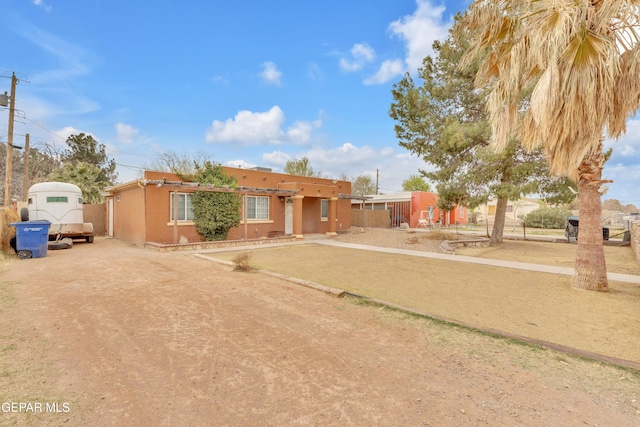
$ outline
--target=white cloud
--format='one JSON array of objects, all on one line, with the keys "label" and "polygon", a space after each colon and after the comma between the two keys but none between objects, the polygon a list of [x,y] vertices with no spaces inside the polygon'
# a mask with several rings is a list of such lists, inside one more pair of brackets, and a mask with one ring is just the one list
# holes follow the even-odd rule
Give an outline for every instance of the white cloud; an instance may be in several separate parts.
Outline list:
[{"label": "white cloud", "polygon": [[322,121],[323,120],[319,119],[312,122],[304,121],[296,121],[292,126],[287,129],[287,135],[289,142],[296,144],[306,144],[310,142],[313,130],[322,126]]},{"label": "white cloud", "polygon": [[353,72],[361,70],[365,64],[373,61],[376,56],[375,50],[367,44],[361,43],[355,43],[351,50],[351,58],[340,58],[340,69],[346,72]]},{"label": "white cloud", "polygon": [[433,6],[429,0],[416,0],[417,8],[414,13],[391,23],[388,28],[394,35],[405,41],[406,45],[407,55],[405,61],[410,71],[414,72],[422,66],[422,62],[425,56],[433,54],[432,44],[436,40],[445,40],[448,36],[448,31],[453,24],[452,16],[444,23],[443,16],[445,10],[445,6]]},{"label": "white cloud", "polygon": [[318,64],[314,63],[309,63],[307,67],[307,74],[308,76],[311,80],[322,81],[324,80],[324,74]]},{"label": "white cloud", "polygon": [[627,125],[626,133],[622,135],[618,140],[608,139],[604,142],[605,149],[613,148],[613,152],[611,157],[604,167],[603,176],[607,179],[613,180],[613,183],[607,184],[610,188],[604,197],[617,199],[624,204],[632,203],[640,207],[640,197],[637,191],[637,184],[640,180],[640,120],[636,119],[627,120]]},{"label": "white cloud", "polygon": [[296,141],[302,144],[309,142],[313,128],[312,124],[308,122],[295,122],[294,125],[287,130],[287,135],[291,141]]},{"label": "white cloud", "polygon": [[422,62],[425,57],[434,54],[432,46],[435,40],[445,40],[448,36],[448,31],[454,23],[451,16],[447,21],[443,21],[445,6],[433,6],[429,0],[416,0],[417,8],[413,14],[405,16],[391,23],[388,28],[391,34],[404,42],[406,53],[404,60],[396,59],[387,59],[381,65],[377,73],[364,81],[365,85],[382,84],[407,71],[414,73],[422,66]]},{"label": "white cloud", "polygon": [[[51,69],[31,76],[30,81],[35,84],[53,81],[65,80],[87,75],[90,71],[93,65],[102,61],[95,54],[65,40],[51,33],[49,33],[29,24],[24,24],[20,31],[20,34],[56,59],[60,65],[57,69]],[[41,63],[46,64],[46,56]]]},{"label": "white cloud", "polygon": [[164,147],[161,145],[157,143],[150,143],[149,145],[154,153],[161,154],[166,152]]},{"label": "white cloud", "polygon": [[206,142],[238,142],[245,145],[270,144],[278,144],[283,142],[282,138],[284,134],[281,127],[285,120],[284,112],[277,106],[273,106],[268,112],[253,112],[245,110],[238,112],[233,119],[228,119],[224,122],[215,120],[207,133],[206,138]]},{"label": "white cloud", "polygon": [[608,184],[609,189],[603,198],[613,198],[619,200],[622,204],[627,204],[631,203],[640,206],[640,197],[637,191],[637,184],[640,180],[640,168],[637,163],[628,165],[622,164],[608,164],[612,162],[610,160],[605,166],[603,172],[603,176],[614,181]]},{"label": "white cloud", "polygon": [[364,80],[363,84],[368,85],[382,84],[389,81],[396,76],[401,75],[404,71],[404,65],[402,61],[398,60],[385,60],[376,74]]},{"label": "white cloud", "polygon": [[98,103],[64,88],[52,88],[42,92],[47,92],[40,95],[41,91],[37,89],[25,94],[21,94],[19,101],[19,108],[24,111],[27,116],[30,120],[41,121],[46,121],[50,118],[63,116],[84,114],[96,111],[100,109],[100,105]]},{"label": "white cloud", "polygon": [[264,153],[262,156],[262,161],[267,165],[278,168],[283,171],[285,165],[287,161],[292,159],[294,157],[290,155],[281,151],[276,151],[269,153]]},{"label": "white cloud", "polygon": [[217,75],[217,76],[212,77],[212,81],[216,83],[228,84],[229,82],[229,80],[222,76]]},{"label": "white cloud", "polygon": [[44,1],[40,0],[33,0],[32,3],[37,6],[41,7],[46,11],[48,12],[52,10],[52,6],[45,4]]},{"label": "white cloud", "polygon": [[66,141],[67,138],[72,135],[76,135],[82,133],[86,135],[91,135],[94,139],[98,140],[98,138],[94,135],[88,132],[85,132],[79,129],[75,128],[71,126],[68,126],[61,129],[57,130],[53,132],[59,139]]},{"label": "white cloud", "polygon": [[69,126],[53,131],[53,134],[58,137],[52,141],[55,148],[62,150],[66,150],[68,147],[66,143],[67,138],[72,135],[77,135],[81,133],[92,136],[96,141],[100,142],[98,137],[93,134],[71,126]]},{"label": "white cloud", "polygon": [[322,120],[318,119],[312,122],[304,121],[297,121],[285,131],[282,127],[285,121],[285,114],[277,105],[266,112],[241,111],[232,119],[228,119],[224,122],[214,120],[206,135],[206,141],[211,143],[224,142],[235,142],[245,145],[276,144],[290,143],[297,144],[307,144],[311,139],[313,130],[322,127]]},{"label": "white cloud", "polygon": [[135,139],[139,137],[139,130],[136,128],[130,125],[122,123],[117,123],[115,126],[117,133],[116,139],[120,142],[127,144],[133,143]]},{"label": "white cloud", "polygon": [[282,72],[279,71],[276,64],[270,61],[262,64],[263,70],[260,75],[264,82],[268,84],[273,84],[278,86],[281,84]]},{"label": "white cloud", "polygon": [[238,168],[248,169],[256,167],[258,165],[251,163],[249,163],[243,160],[234,160],[223,163],[225,167],[226,166]]},{"label": "white cloud", "polygon": [[625,157],[634,156],[637,152],[635,148],[633,146],[629,145],[624,145],[620,151],[620,154]]},{"label": "white cloud", "polygon": [[[606,149],[613,148],[613,159],[619,159],[626,162],[632,159],[628,158],[635,156],[640,149],[640,120],[634,119],[627,121],[625,134],[621,135],[617,141],[615,140],[609,139],[605,141],[604,145]],[[627,159],[620,159],[620,157],[627,158]]]}]

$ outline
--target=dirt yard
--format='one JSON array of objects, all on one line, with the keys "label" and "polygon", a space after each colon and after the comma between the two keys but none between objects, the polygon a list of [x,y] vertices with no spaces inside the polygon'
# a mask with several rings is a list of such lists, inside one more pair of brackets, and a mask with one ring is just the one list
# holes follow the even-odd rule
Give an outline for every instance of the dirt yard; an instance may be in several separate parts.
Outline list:
[{"label": "dirt yard", "polygon": [[[589,355],[593,353],[607,357],[634,368],[640,367],[640,284],[610,281],[610,293],[601,293],[580,291],[571,287],[569,276],[428,258],[331,246],[310,244],[299,246],[286,246],[252,250],[250,264],[257,268],[291,276],[393,304],[436,318],[510,336],[526,337],[548,346],[557,344],[575,349],[577,354]],[[560,244],[531,242],[524,242],[524,250],[537,260],[545,250],[554,255],[552,245],[559,254],[569,247]],[[371,229],[362,240],[382,239],[387,234],[389,247],[403,233]],[[511,242],[507,242],[504,248],[491,250],[494,257],[505,256],[519,258],[511,252]],[[224,252],[205,255],[231,261],[239,252]],[[432,242],[426,241],[414,245],[428,247]],[[308,259],[318,259],[324,262],[308,263]],[[631,252],[630,247],[616,249]],[[354,242],[358,237],[350,236],[349,241]],[[559,256],[553,262],[563,262]]]},{"label": "dirt yard", "polygon": [[435,426],[483,425],[534,426],[632,426],[640,424],[640,373],[502,339],[385,309],[360,304],[357,299],[340,299],[262,274],[230,272],[230,268],[183,253],[160,254],[101,237],[92,244],[78,244],[68,251],[50,251],[46,258],[21,261],[7,259],[0,275],[0,425],[119,425],[198,426],[202,425]]}]

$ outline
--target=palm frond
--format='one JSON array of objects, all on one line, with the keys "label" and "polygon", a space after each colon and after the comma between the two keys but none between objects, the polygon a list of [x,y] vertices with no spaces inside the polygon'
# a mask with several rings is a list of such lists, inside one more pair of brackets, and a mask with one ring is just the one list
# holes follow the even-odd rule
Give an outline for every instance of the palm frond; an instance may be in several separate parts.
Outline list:
[{"label": "palm frond", "polygon": [[[459,24],[475,38],[472,47],[460,66],[473,62],[487,48],[491,52],[480,65],[476,80],[476,85],[491,88],[488,104],[493,132],[492,141],[496,149],[504,149],[512,137],[519,136],[526,147],[532,150],[543,145],[549,157],[552,169],[558,173],[565,173],[575,179],[584,156],[592,154],[598,148],[603,131],[611,137],[617,137],[625,131],[626,119],[637,112],[640,97],[640,0],[539,0],[535,1],[515,0],[476,0]],[[528,107],[523,113],[519,110],[525,92],[533,87]]]}]

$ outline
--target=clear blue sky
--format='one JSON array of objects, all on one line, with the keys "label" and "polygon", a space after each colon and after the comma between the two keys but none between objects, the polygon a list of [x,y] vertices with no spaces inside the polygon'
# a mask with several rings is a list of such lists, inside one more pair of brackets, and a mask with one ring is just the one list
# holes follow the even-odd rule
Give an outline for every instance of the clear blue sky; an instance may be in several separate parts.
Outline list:
[{"label": "clear blue sky", "polygon": [[[1,76],[9,77],[13,71],[20,79],[16,99],[19,111],[14,140],[18,145],[28,132],[35,147],[54,142],[61,147],[69,134],[83,132],[94,136],[117,162],[120,182],[137,178],[142,165],[151,163],[161,152],[191,153],[206,152],[218,163],[244,167],[263,166],[281,172],[287,160],[307,156],[314,168],[331,177],[379,174],[380,191],[387,193],[399,191],[403,180],[427,166],[398,145],[388,113],[392,86],[407,71],[414,73],[431,50],[432,41],[446,38],[455,13],[468,7],[469,0],[367,0],[309,2],[297,0],[246,1],[50,0],[0,0]],[[615,180],[605,198],[616,198],[625,203],[639,203],[640,122],[632,121],[627,135],[614,145],[614,154],[604,174]],[[6,141],[8,112],[0,110],[0,140]],[[10,91],[10,79],[0,79],[0,92]]]}]

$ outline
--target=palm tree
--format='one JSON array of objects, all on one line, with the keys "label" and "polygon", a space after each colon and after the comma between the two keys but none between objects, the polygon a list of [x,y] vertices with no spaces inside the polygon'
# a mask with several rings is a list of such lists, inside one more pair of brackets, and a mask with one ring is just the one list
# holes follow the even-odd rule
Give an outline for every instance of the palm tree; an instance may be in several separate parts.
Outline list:
[{"label": "palm tree", "polygon": [[78,186],[82,192],[84,203],[101,203],[103,200],[102,194],[108,183],[100,179],[101,169],[96,165],[84,162],[77,162],[75,163],[67,163],[53,172],[48,176],[48,180],[54,181],[71,183]]},{"label": "palm tree", "polygon": [[640,95],[640,38],[638,33],[640,22],[640,0],[476,0],[460,23],[462,29],[474,33],[472,47],[461,66],[479,59],[483,61],[476,77],[476,86],[491,88],[488,106],[493,132],[493,143],[498,150],[506,146],[515,135],[519,136],[525,146],[531,149],[542,146],[548,154],[552,170],[558,174],[565,174],[578,184],[580,203],[580,231],[572,285],[577,288],[608,291],[601,225],[601,203],[599,189],[603,183],[602,172],[604,161],[602,142],[605,137],[617,138],[626,131],[626,120],[638,110]]}]

